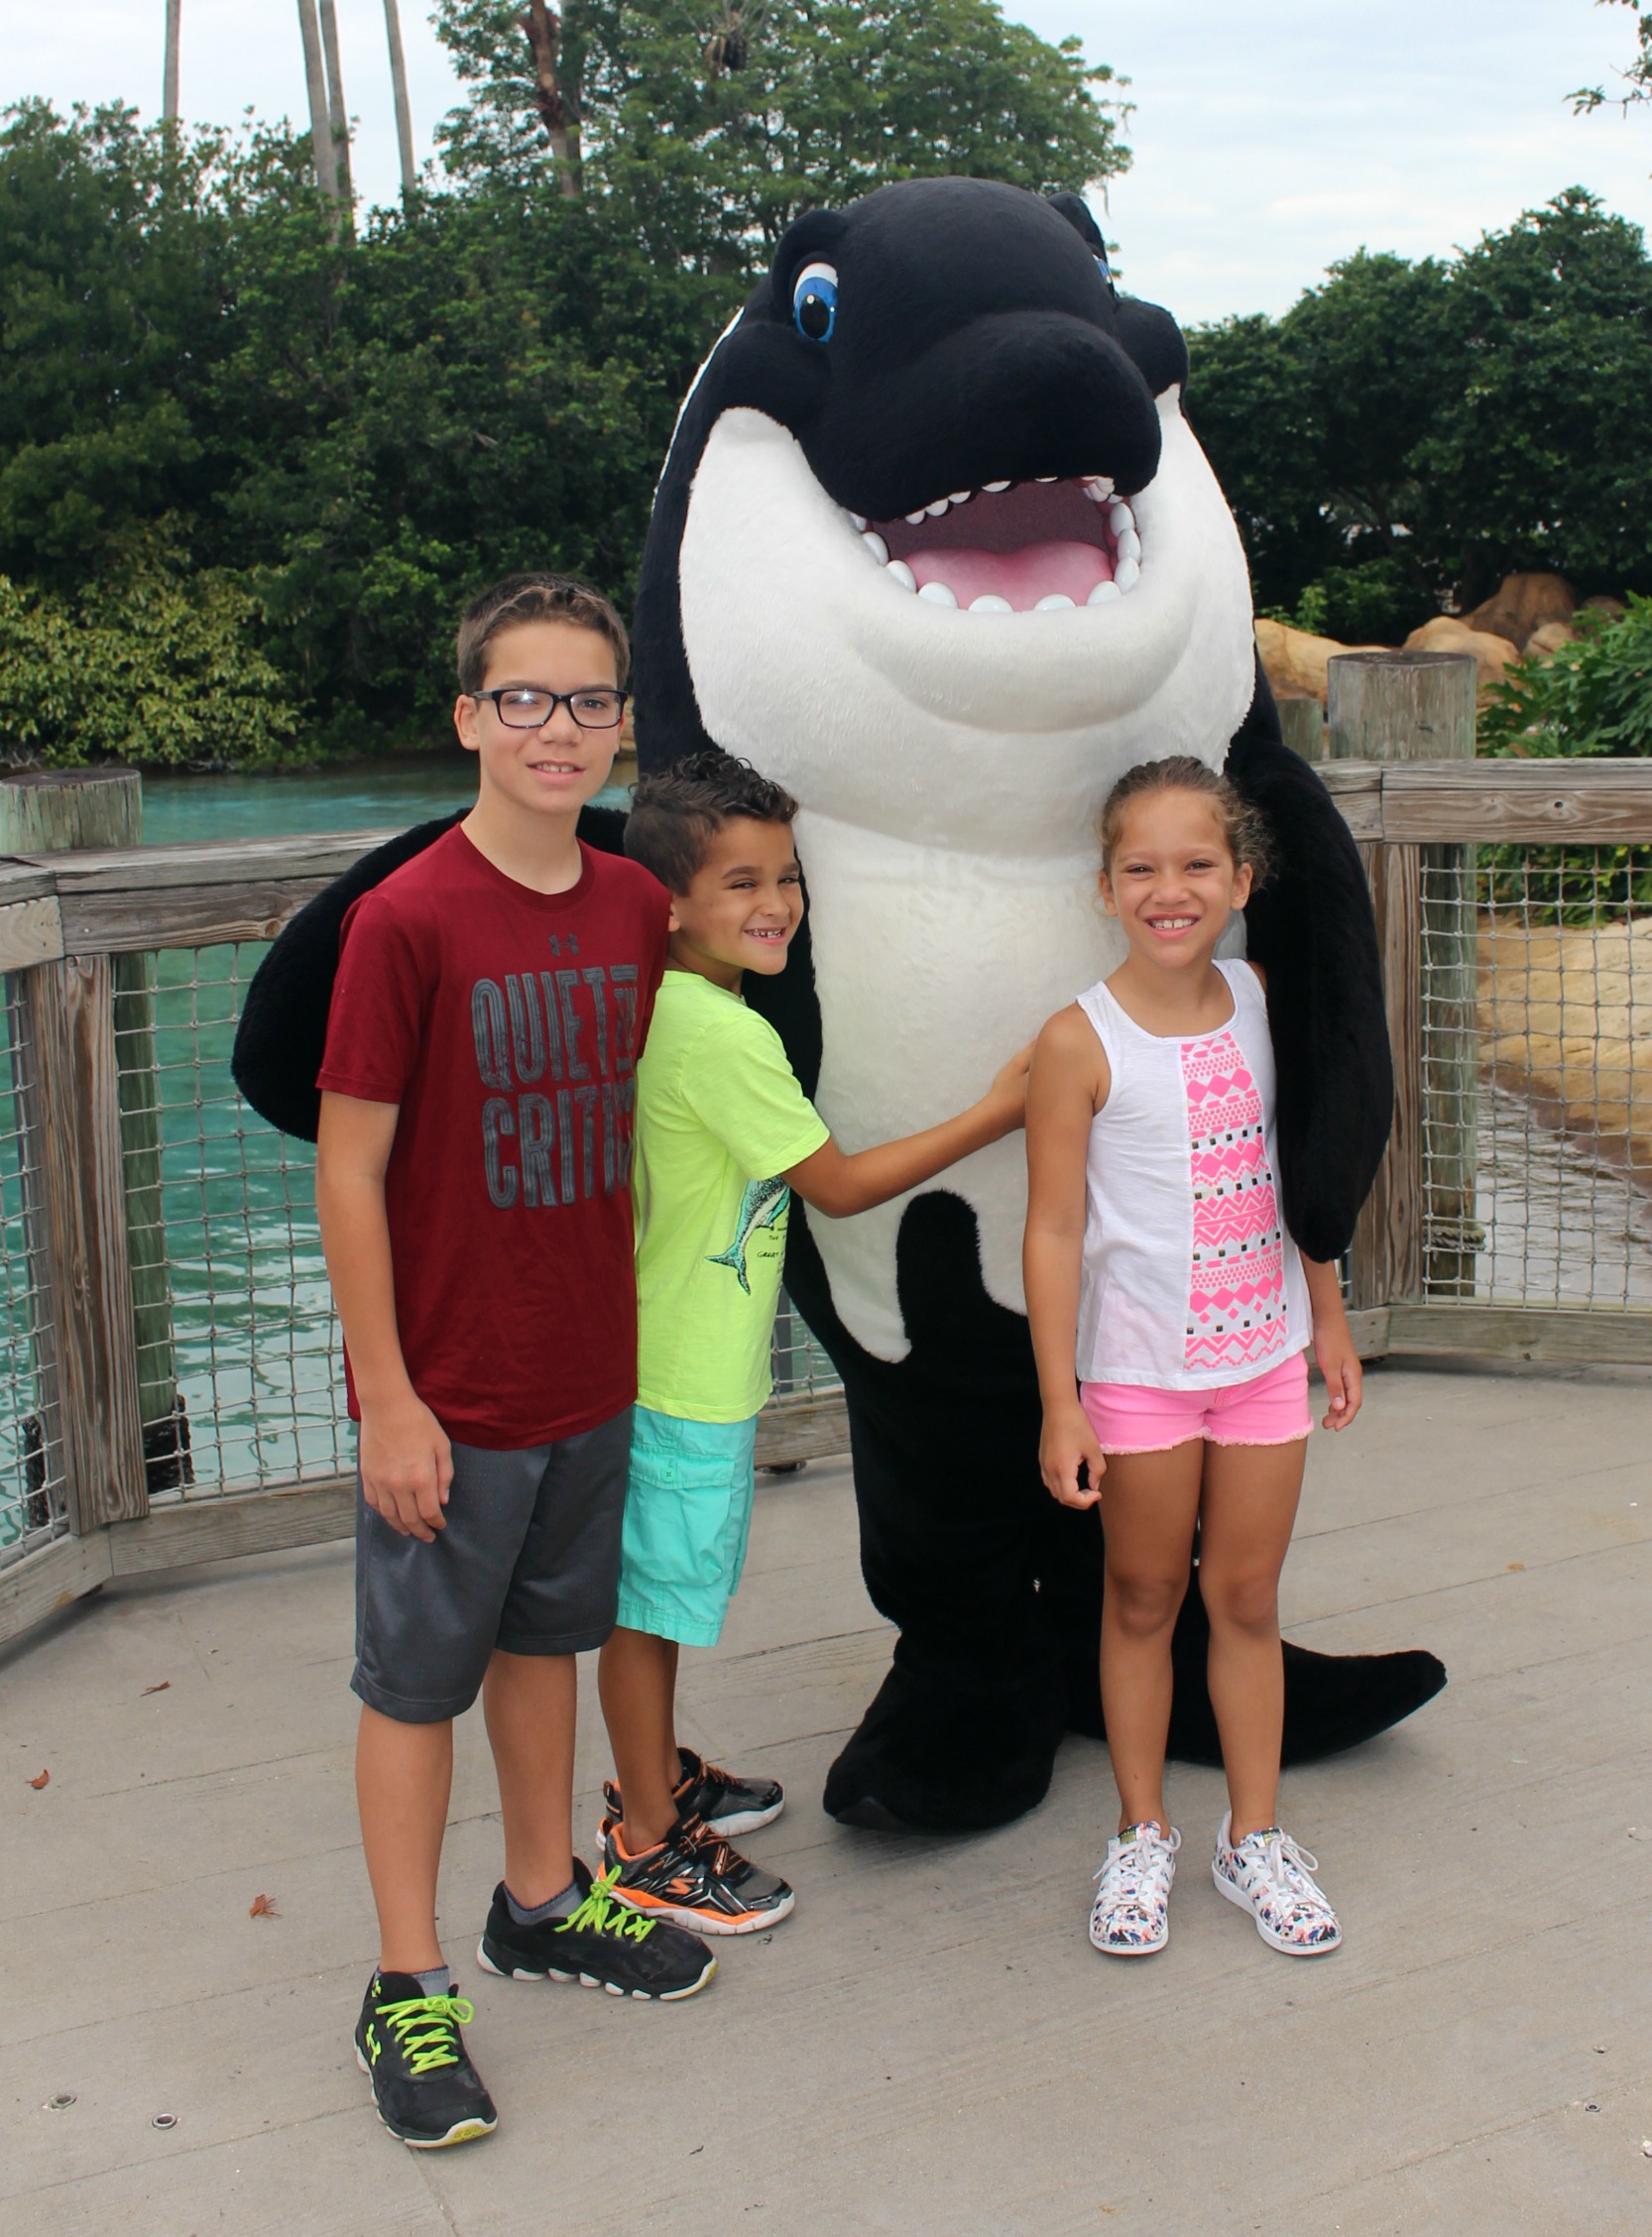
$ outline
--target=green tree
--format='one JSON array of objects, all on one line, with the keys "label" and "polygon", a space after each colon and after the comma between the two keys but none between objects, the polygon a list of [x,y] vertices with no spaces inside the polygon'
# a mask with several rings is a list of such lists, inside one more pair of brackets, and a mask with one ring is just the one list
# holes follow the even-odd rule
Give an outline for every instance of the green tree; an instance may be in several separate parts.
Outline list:
[{"label": "green tree", "polygon": [[[1006,19],[993,0],[571,0],[560,12],[559,82],[578,122],[582,186],[652,254],[715,271],[747,272],[765,263],[783,229],[803,207],[844,202],[897,177],[954,174],[994,177],[1041,191],[1086,187],[1125,168],[1129,152],[1119,142],[1120,105],[1103,97],[1113,71],[1087,64],[1077,38],[1052,45]],[[439,132],[449,165],[459,176],[540,174],[550,161],[519,0],[438,0],[436,23],[471,95]]]},{"label": "green tree", "polygon": [[1412,456],[1439,407],[1444,267],[1362,252],[1333,267],[1324,287],[1310,291],[1280,321],[1258,316],[1228,320],[1190,335],[1189,412],[1241,524],[1260,605],[1293,606],[1310,583],[1320,585],[1319,624],[1335,635],[1381,637],[1409,609],[1426,611],[1436,584],[1411,530],[1418,497]]},{"label": "green tree", "polygon": [[1557,569],[1582,592],[1652,589],[1652,267],[1640,231],[1577,188],[1444,264],[1363,253],[1345,261],[1281,318],[1233,319],[1190,336],[1189,412],[1239,515],[1259,603],[1349,640],[1396,640],[1450,598],[1472,607],[1512,569]]},{"label": "green tree", "polygon": [[1602,86],[1579,88],[1569,96],[1576,113],[1587,114],[1608,105],[1617,104],[1626,111],[1632,105],[1652,101],[1652,8],[1642,4],[1642,0],[1598,0],[1598,4],[1627,6],[1635,20],[1637,50],[1627,68],[1617,72],[1623,91],[1609,92]]}]

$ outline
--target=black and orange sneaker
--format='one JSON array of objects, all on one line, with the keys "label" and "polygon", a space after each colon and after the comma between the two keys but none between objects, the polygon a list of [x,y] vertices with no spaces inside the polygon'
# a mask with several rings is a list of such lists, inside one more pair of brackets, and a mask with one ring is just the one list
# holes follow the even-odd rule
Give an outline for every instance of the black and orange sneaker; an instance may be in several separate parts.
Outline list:
[{"label": "black and orange sneaker", "polygon": [[[784,1792],[778,1781],[744,1779],[710,1763],[690,1749],[678,1747],[682,1775],[671,1796],[680,1820],[699,1819],[711,1833],[726,1839],[757,1830],[774,1822],[784,1809]],[[602,1791],[609,1818],[624,1821],[622,1792],[614,1782],[606,1782]]]},{"label": "black and orange sneaker", "polygon": [[356,2061],[372,2082],[378,2116],[391,2133],[413,2149],[439,2149],[491,2134],[497,2126],[496,2108],[467,2055],[459,2028],[474,2017],[470,2001],[450,1994],[429,1996],[413,1975],[376,1972],[367,1992],[355,2033]]},{"label": "black and orange sneaker", "polygon": [[734,1936],[763,1931],[784,1919],[794,1907],[794,1894],[784,1881],[756,1867],[697,1820],[679,1820],[662,1843],[634,1857],[622,1848],[615,1820],[604,1818],[601,1828],[606,1881],[615,1899],[635,1910],[710,1936]]},{"label": "black and orange sneaker", "polygon": [[572,1872],[582,1900],[567,1917],[521,1926],[512,1917],[503,1883],[497,1889],[477,1953],[479,1964],[490,1973],[523,1981],[574,1981],[640,2000],[680,2001],[704,1987],[716,1971],[716,1959],[701,1941],[662,1918],[646,1917],[614,1900],[612,1871],[593,1881],[587,1867],[575,1857]]}]

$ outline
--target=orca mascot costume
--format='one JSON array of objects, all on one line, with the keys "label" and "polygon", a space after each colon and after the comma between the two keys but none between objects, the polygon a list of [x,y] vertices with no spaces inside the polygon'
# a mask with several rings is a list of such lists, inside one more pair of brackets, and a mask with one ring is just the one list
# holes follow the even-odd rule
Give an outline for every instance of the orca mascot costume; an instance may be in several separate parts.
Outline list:
[{"label": "orca mascot costume", "polygon": [[[1121,939],[1098,905],[1095,813],[1114,779],[1138,761],[1189,753],[1226,771],[1269,818],[1280,868],[1245,912],[1248,949],[1265,967],[1279,1073],[1280,1183],[1290,1231],[1316,1259],[1345,1251],[1385,1143],[1392,1098],[1374,933],[1361,868],[1346,827],[1310,767],[1286,750],[1254,652],[1246,566],[1234,521],[1181,410],[1187,349],[1168,313],[1115,294],[1101,238],[1082,202],[965,178],[907,181],[791,226],[765,281],[714,349],[685,401],[658,490],[645,556],[635,632],[638,753],[645,771],[715,743],[795,791],[808,911],[783,975],[747,986],[847,1150],[920,1129],[974,1100],[999,1064],[1121,956]],[[786,1285],[846,1384],[867,1589],[900,1633],[885,1683],[827,1778],[825,1808],[848,1823],[968,1830],[1006,1822],[1043,1798],[1062,1731],[1102,1732],[1096,1658],[1103,1574],[1099,1520],[1052,1502],[1037,1473],[1039,1410],[1018,1266],[1025,1177],[1019,1137],[1008,1137],[907,1198],[842,1223],[792,1210]],[[237,1042],[236,1075],[250,1102],[277,1124],[312,1137],[325,1007],[344,908],[446,824],[382,848],[293,921],[254,982]],[[1286,1759],[1354,1745],[1412,1711],[1445,1682],[1431,1654],[1326,1657],[1286,1644]],[[1195,1589],[1177,1627],[1173,1754],[1220,1760],[1203,1669],[1208,1627]],[[588,811],[582,834],[612,846],[616,821]]]}]

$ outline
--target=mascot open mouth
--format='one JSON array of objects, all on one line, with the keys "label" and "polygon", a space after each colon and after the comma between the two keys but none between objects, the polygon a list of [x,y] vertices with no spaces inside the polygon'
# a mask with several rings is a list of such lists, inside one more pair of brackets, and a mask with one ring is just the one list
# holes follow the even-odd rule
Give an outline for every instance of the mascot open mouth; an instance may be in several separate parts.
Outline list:
[{"label": "mascot open mouth", "polygon": [[1105,605],[1130,592],[1139,580],[1142,546],[1136,518],[1127,500],[1115,497],[1112,477],[1098,474],[1062,481],[989,482],[980,489],[954,492],[896,520],[871,520],[851,514],[868,552],[894,584],[939,607],[976,612],[1050,612]]}]

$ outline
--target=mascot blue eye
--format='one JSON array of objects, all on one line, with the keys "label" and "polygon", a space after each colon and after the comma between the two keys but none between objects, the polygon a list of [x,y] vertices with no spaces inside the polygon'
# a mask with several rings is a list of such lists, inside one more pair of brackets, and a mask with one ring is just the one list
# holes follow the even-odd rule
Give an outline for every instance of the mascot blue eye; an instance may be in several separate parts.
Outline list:
[{"label": "mascot blue eye", "polygon": [[829,263],[815,262],[804,267],[793,285],[793,319],[798,332],[809,341],[823,342],[830,339],[835,325],[838,297],[837,270]]}]

